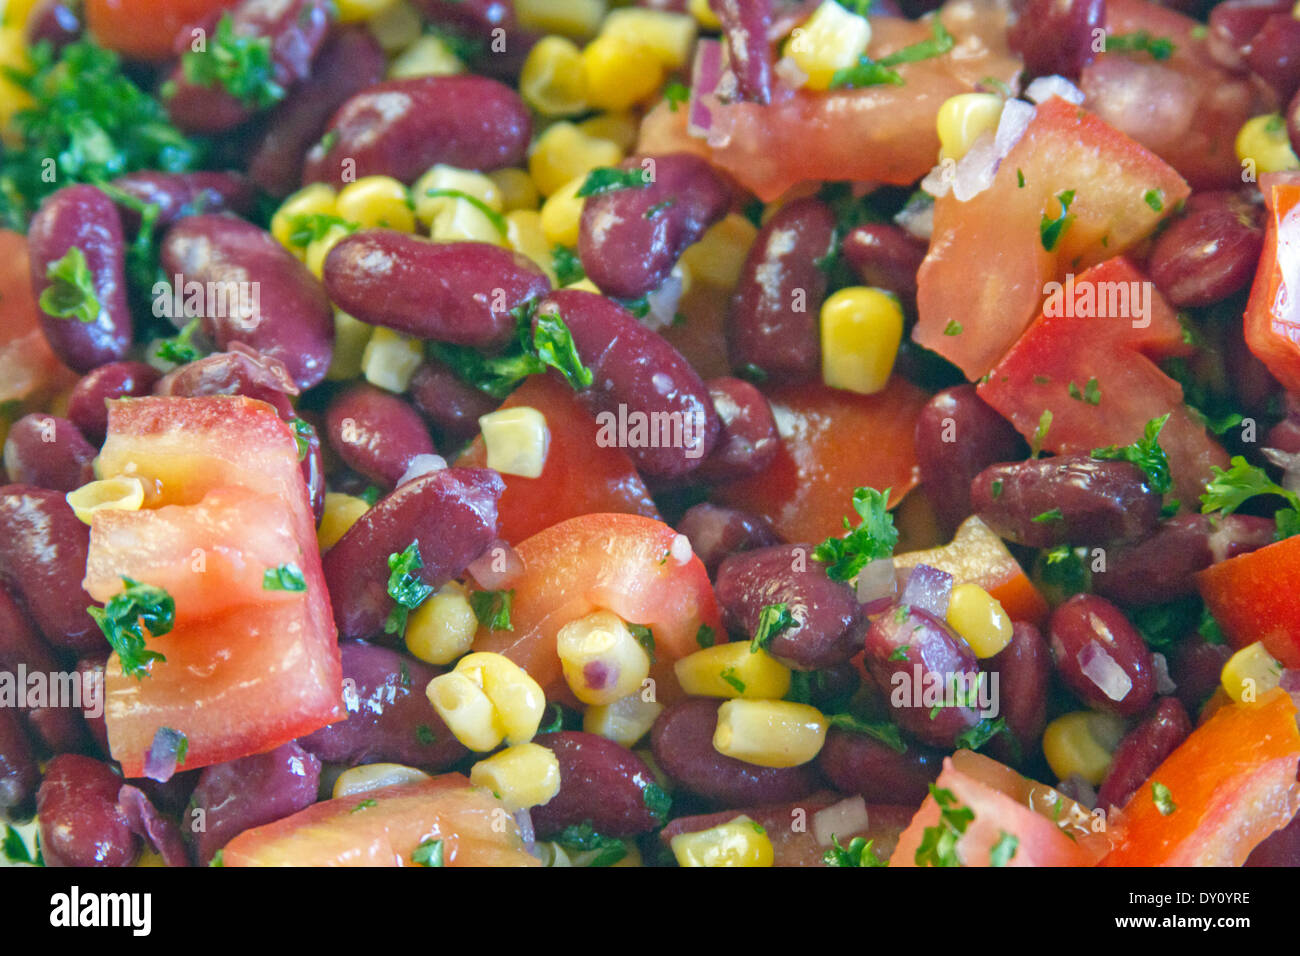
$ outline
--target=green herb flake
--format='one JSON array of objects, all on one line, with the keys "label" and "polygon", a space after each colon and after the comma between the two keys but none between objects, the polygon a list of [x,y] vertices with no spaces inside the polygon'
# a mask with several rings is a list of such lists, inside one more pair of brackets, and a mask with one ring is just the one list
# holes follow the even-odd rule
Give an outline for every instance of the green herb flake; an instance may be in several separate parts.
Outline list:
[{"label": "green herb flake", "polygon": [[200,349],[193,344],[193,338],[198,332],[201,326],[201,319],[195,318],[186,325],[176,336],[160,340],[155,351],[156,357],[179,366],[198,360],[203,354]]},{"label": "green herb flake", "polygon": [[1152,795],[1153,801],[1159,813],[1163,816],[1169,816],[1177,810],[1177,806],[1173,801],[1171,792],[1168,787],[1158,781],[1152,781]]},{"label": "green herb flake", "polygon": [[580,281],[586,277],[585,271],[578,255],[575,251],[565,246],[556,245],[552,251],[552,267],[555,272],[557,284],[561,287],[567,286]]},{"label": "green herb flake", "polygon": [[359,230],[361,225],[332,214],[316,213],[303,213],[292,216],[287,223],[289,245],[303,250],[312,243],[323,239],[333,231],[338,230],[349,235]]},{"label": "green herb flake", "polygon": [[873,849],[874,840],[868,840],[862,837],[854,837],[846,847],[841,845],[836,835],[832,834],[832,846],[823,855],[823,862],[826,866],[839,867],[888,867],[888,861],[877,857]]},{"label": "green herb flake", "polygon": [[1062,521],[1064,516],[1061,508],[1057,507],[1041,513],[1030,520],[1035,523],[1049,523]]},{"label": "green herb flake", "polygon": [[1049,219],[1045,213],[1041,216],[1040,227],[1040,237],[1043,248],[1049,252],[1054,251],[1061,236],[1073,221],[1074,216],[1067,212],[1076,195],[1076,190],[1067,190],[1057,194],[1056,198],[1061,208],[1060,214],[1055,218]]},{"label": "green herb flake", "polygon": [[303,592],[307,590],[307,585],[302,571],[295,563],[287,563],[274,568],[268,569],[264,572],[262,586],[264,590],[278,591]]},{"label": "green herb flake", "polygon": [[656,663],[656,643],[652,629],[648,626],[629,623],[626,626],[646,653],[652,666]]},{"label": "green herb flake", "polygon": [[369,798],[362,801],[352,808],[351,813],[355,813],[378,806],[377,800]]},{"label": "green herb flake", "polygon": [[425,724],[419,724],[415,730],[415,736],[418,743],[423,746],[431,746],[437,743],[437,737],[429,726]]},{"label": "green herb flake", "polygon": [[576,194],[579,198],[632,188],[645,188],[652,184],[646,169],[637,166],[627,170],[611,167],[598,167],[590,172]]},{"label": "green herb flake", "polygon": [[689,100],[690,89],[678,81],[670,81],[663,89],[663,95],[669,106],[670,111],[675,113],[681,104]]},{"label": "green herb flake", "polygon": [[697,630],[696,641],[700,648],[706,648],[714,646],[716,642],[716,634],[715,629],[706,624],[701,624]]},{"label": "green herb flake", "polygon": [[763,607],[760,612],[758,624],[750,644],[750,653],[756,653],[761,649],[766,650],[775,636],[785,630],[796,627],[798,623],[788,610],[788,605],[784,603],[773,603]]},{"label": "green herb flake", "polygon": [[667,821],[671,810],[672,798],[669,794],[655,783],[651,782],[646,785],[642,792],[642,798],[645,806],[658,821],[663,822]]},{"label": "green herb flake", "polygon": [[943,333],[946,336],[957,336],[962,334],[963,330],[963,325],[955,320],[950,320],[945,327]]},{"label": "green herb flake", "polygon": [[738,677],[734,667],[728,667],[719,674],[720,678],[735,690],[739,694],[744,694],[746,690],[746,684]]},{"label": "green herb flake", "polygon": [[940,821],[935,825],[924,829],[915,857],[916,866],[945,867],[959,867],[963,864],[957,852],[957,842],[974,819],[974,811],[957,803],[955,795],[949,790],[940,788],[931,782],[929,786],[930,794],[940,808]]},{"label": "green herb flake", "polygon": [[418,540],[414,540],[405,550],[388,555],[387,562],[390,572],[387,588],[388,595],[396,603],[385,622],[384,629],[387,634],[404,634],[409,611],[418,607],[433,593],[434,588],[420,580],[415,572],[423,567]]},{"label": "green herb flake", "polygon": [[1137,466],[1146,474],[1149,486],[1158,494],[1165,494],[1172,486],[1168,457],[1159,443],[1159,434],[1171,416],[1167,414],[1147,422],[1142,438],[1127,446],[1111,446],[1091,450],[1091,456],[1098,459],[1127,461]]},{"label": "green herb flake", "polygon": [[205,52],[186,52],[180,61],[185,80],[194,85],[210,88],[220,87],[243,104],[254,109],[266,109],[278,103],[286,94],[285,88],[274,79],[275,67],[272,56],[272,39],[268,36],[235,34],[233,17],[228,12],[220,18]]},{"label": "green herb flake", "polygon": [[1201,496],[1202,512],[1208,514],[1214,512],[1231,515],[1249,499],[1258,496],[1268,495],[1282,497],[1288,504],[1273,514],[1277,525],[1276,539],[1280,540],[1300,532],[1300,497],[1270,479],[1263,469],[1249,464],[1242,456],[1233,456],[1227,470],[1212,465],[1212,476]]},{"label": "green herb flake", "polygon": [[50,283],[39,297],[39,306],[45,313],[58,318],[74,318],[83,323],[94,323],[100,315],[101,306],[95,290],[94,277],[89,269],[83,250],[76,246],[71,246],[63,256],[47,266],[46,277]]},{"label": "green herb flake", "polygon": [[1168,38],[1152,36],[1147,30],[1139,30],[1131,33],[1108,35],[1105,39],[1105,52],[1147,52],[1154,60],[1161,61],[1169,59],[1176,50],[1174,43]]},{"label": "green herb flake", "polygon": [[991,484],[991,495],[994,500],[1000,497],[1003,492],[1004,482],[1002,479],[994,479]]},{"label": "green herb flake", "polygon": [[411,854],[410,860],[415,866],[430,867],[444,867],[444,844],[442,839],[431,839],[421,843]]},{"label": "green herb flake", "polygon": [[858,487],[853,494],[852,504],[861,521],[855,530],[847,517],[842,520],[847,533],[843,536],[827,538],[812,551],[813,559],[826,565],[826,573],[832,580],[850,581],[871,561],[891,557],[898,540],[898,533],[888,509],[890,488],[882,492],[868,487]]},{"label": "green herb flake", "polygon": [[1030,442],[1032,457],[1037,458],[1041,453],[1053,420],[1053,413],[1049,410],[1044,410],[1041,415],[1034,434]]},{"label": "green herb flake", "polygon": [[995,719],[983,718],[978,723],[957,735],[955,739],[956,747],[977,751],[1000,733],[1008,731],[1004,717]]},{"label": "green herb flake", "polygon": [[1088,380],[1083,390],[1079,389],[1078,385],[1073,381],[1068,382],[1067,391],[1070,397],[1094,406],[1098,405],[1100,401],[1100,392],[1098,380],[1094,377]]},{"label": "green herb flake", "polygon": [[1015,857],[1019,843],[1018,837],[1004,830],[1000,832],[999,838],[992,848],[990,854],[990,867],[1005,867]]},{"label": "green herb flake", "polygon": [[511,616],[512,604],[515,594],[514,590],[487,590],[472,592],[469,596],[470,604],[480,625],[495,631],[514,631]]},{"label": "green herb flake", "polygon": [[568,826],[553,838],[554,842],[571,854],[581,854],[580,859],[575,861],[586,867],[607,867],[619,862],[627,855],[627,847],[623,840],[603,835],[595,831],[590,822],[585,822]]},{"label": "green herb flake", "polygon": [[481,213],[492,225],[503,239],[507,237],[509,229],[506,218],[499,212],[493,209],[481,199],[463,191],[452,189],[435,188],[427,190],[425,196],[432,198],[449,198],[465,201]]},{"label": "green herb flake", "polygon": [[146,585],[124,576],[125,591],[111,598],[103,608],[90,607],[86,610],[96,622],[113,648],[118,654],[124,675],[141,679],[149,674],[154,662],[165,662],[165,656],[145,648],[145,628],[154,638],[171,632],[175,618],[175,606],[173,598],[163,589]]},{"label": "green herb flake", "polygon": [[649,207],[643,214],[644,220],[651,220],[661,212],[673,206],[675,202],[671,197]]},{"label": "green herb flake", "polygon": [[1157,212],[1162,212],[1164,208],[1163,195],[1161,191],[1153,188],[1145,191],[1143,195],[1144,202],[1152,209]]},{"label": "green herb flake", "polygon": [[10,863],[32,863],[33,859],[21,835],[10,824],[5,824],[5,832],[3,841],[0,845],[0,851]]},{"label": "green herb flake", "polygon": [[898,753],[902,754],[907,752],[907,747],[897,727],[889,721],[866,721],[846,712],[827,716],[829,726],[841,728],[850,732],[867,736],[889,747]]}]

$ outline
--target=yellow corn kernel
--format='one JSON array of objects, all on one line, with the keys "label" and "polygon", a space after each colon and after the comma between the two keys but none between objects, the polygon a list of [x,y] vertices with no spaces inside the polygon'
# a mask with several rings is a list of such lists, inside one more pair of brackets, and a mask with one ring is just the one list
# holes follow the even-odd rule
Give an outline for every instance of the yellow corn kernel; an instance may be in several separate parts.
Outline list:
[{"label": "yellow corn kernel", "polygon": [[826,385],[863,394],[873,394],[882,390],[888,383],[901,341],[904,321],[902,309],[896,297],[882,290],[865,287],[851,287],[837,291],[823,303],[820,314],[821,337],[823,356],[823,380]]},{"label": "yellow corn kernel", "polygon": [[699,26],[691,15],[638,7],[627,7],[611,11],[602,24],[601,35],[611,35],[634,44],[640,44],[650,49],[667,70],[672,71],[682,68],[691,56]]},{"label": "yellow corn kernel", "polygon": [[544,468],[550,441],[550,434],[544,414],[532,407],[513,407],[496,411],[480,417],[479,423],[486,448],[487,467],[502,473],[528,478],[539,478]]},{"label": "yellow corn kernel", "polygon": [[620,860],[613,863],[610,867],[640,867],[644,866],[644,861],[642,855],[636,845],[630,842],[626,842],[626,853]]},{"label": "yellow corn kernel", "polygon": [[595,34],[606,12],[606,0],[515,0],[514,7],[518,24],[523,30],[545,34],[556,33],[575,38],[586,38]]},{"label": "yellow corn kernel", "polygon": [[347,185],[339,192],[336,202],[337,214],[344,219],[357,224],[363,229],[376,228],[387,228],[402,232],[413,232],[415,228],[415,216],[407,189],[402,183],[390,176],[374,175],[361,178]]},{"label": "yellow corn kernel", "polygon": [[458,669],[440,675],[432,679],[427,686],[426,695],[435,710],[459,742],[470,750],[482,752],[493,750],[503,740],[504,732],[496,710],[481,685]]},{"label": "yellow corn kernel", "polygon": [[449,204],[436,214],[430,226],[430,237],[437,242],[477,242],[500,246],[505,243],[504,223],[492,213],[487,212],[474,201],[464,198],[435,197]]},{"label": "yellow corn kernel", "polygon": [[614,143],[626,154],[633,150],[639,137],[640,123],[635,114],[627,111],[605,111],[578,122],[577,126],[580,131],[589,136]]},{"label": "yellow corn kernel", "polygon": [[302,248],[294,245],[291,240],[295,220],[302,216],[321,215],[337,215],[337,195],[334,189],[323,183],[315,183],[305,187],[288,197],[271,217],[270,230],[276,240],[302,258],[303,254]]},{"label": "yellow corn kernel", "polygon": [[439,164],[432,167],[421,176],[410,189],[417,219],[428,228],[438,217],[453,206],[459,193],[477,200],[494,212],[501,212],[504,207],[502,193],[496,181],[483,173],[459,168],[444,164]]},{"label": "yellow corn kernel", "polygon": [[579,241],[580,224],[585,197],[580,197],[576,194],[585,181],[585,175],[576,177],[549,196],[541,208],[540,215],[541,226],[547,242],[553,246],[558,245],[575,248]]},{"label": "yellow corn kernel", "polygon": [[7,0],[0,21],[3,25],[21,28],[25,26],[40,0]]},{"label": "yellow corn kernel", "polygon": [[655,52],[649,47],[617,36],[600,35],[585,47],[582,56],[586,76],[589,102],[594,109],[625,110],[655,95],[663,85],[664,69]]},{"label": "yellow corn kernel", "polygon": [[628,748],[632,747],[643,738],[663,709],[663,705],[653,700],[646,700],[641,693],[637,692],[607,704],[588,706],[584,714],[583,725],[584,731],[606,737]]},{"label": "yellow corn kernel", "polygon": [[[19,27],[0,27],[0,66],[21,71],[29,69],[29,61],[23,29]],[[14,114],[23,109],[30,108],[34,102],[29,94],[6,77],[0,75],[0,126],[8,126]]]},{"label": "yellow corn kernel", "polygon": [[1005,648],[1012,638],[1012,622],[1000,603],[981,587],[972,583],[963,583],[954,587],[951,593],[946,618],[948,623],[969,646],[979,659],[991,658]]},{"label": "yellow corn kernel", "polygon": [[334,326],[335,330],[334,345],[331,362],[325,378],[330,381],[348,381],[361,375],[364,352],[373,332],[373,327],[336,308],[334,315]]},{"label": "yellow corn kernel", "polygon": [[721,704],[713,740],[714,749],[727,756],[764,767],[781,768],[798,766],[813,760],[822,749],[829,724],[819,710],[809,705],[781,700],[732,700]]},{"label": "yellow corn kernel", "polygon": [[545,196],[553,195],[574,178],[584,178],[592,169],[617,165],[624,157],[624,153],[615,143],[588,135],[570,122],[562,121],[551,125],[536,139],[529,158],[529,171],[538,190]]},{"label": "yellow corn kernel", "polygon": [[317,532],[317,538],[320,549],[325,551],[332,547],[370,507],[364,499],[341,493],[327,492],[321,522]]},{"label": "yellow corn kernel", "polygon": [[408,651],[422,661],[441,666],[450,664],[470,650],[478,627],[478,621],[463,586],[453,581],[445,585],[410,613],[405,634],[405,640]]},{"label": "yellow corn kernel", "polygon": [[955,95],[944,101],[937,115],[937,130],[941,145],[940,157],[944,158],[959,159],[965,155],[978,137],[983,133],[996,131],[1003,107],[1003,101],[1000,96],[990,93],[968,93]]},{"label": "yellow corn kernel", "polygon": [[715,30],[721,28],[721,22],[711,8],[709,0],[688,0],[687,9],[691,16],[695,18],[698,24],[706,29]]},{"label": "yellow corn kernel", "polygon": [[1234,701],[1250,703],[1258,700],[1261,696],[1279,685],[1282,669],[1282,665],[1265,648],[1262,642],[1255,642],[1233,654],[1225,664],[1221,672],[1221,684],[1224,690]]},{"label": "yellow corn kernel", "polygon": [[405,48],[422,33],[422,24],[420,15],[407,0],[398,0],[368,20],[366,27],[385,52],[390,55]]},{"label": "yellow corn kernel", "polygon": [[1276,172],[1300,169],[1300,160],[1291,147],[1284,118],[1279,114],[1266,114],[1250,118],[1243,125],[1235,140],[1235,149],[1239,160],[1243,162],[1253,162],[1256,173]]},{"label": "yellow corn kernel", "polygon": [[326,258],[335,245],[352,233],[349,229],[341,225],[336,224],[329,227],[321,237],[310,242],[304,251],[304,263],[308,268],[319,280],[323,275],[323,266]]},{"label": "yellow corn kernel", "polygon": [[336,0],[339,22],[344,23],[352,23],[365,21],[385,13],[395,4],[396,0]]},{"label": "yellow corn kernel", "polygon": [[1050,722],[1044,732],[1042,742],[1045,757],[1054,774],[1062,781],[1076,774],[1094,786],[1100,785],[1108,770],[1113,754],[1124,732],[1124,721],[1117,716],[1089,711],[1079,711],[1066,714]]},{"label": "yellow corn kernel", "polygon": [[709,228],[699,241],[686,249],[680,261],[699,282],[721,289],[732,289],[738,282],[748,253],[757,235],[757,228],[745,216],[733,213]]},{"label": "yellow corn kernel", "polygon": [[679,834],[671,839],[670,846],[679,866],[686,867],[772,867],[774,862],[773,846],[764,828],[747,816],[741,815],[730,821],[706,830]]},{"label": "yellow corn kernel", "polygon": [[145,491],[143,482],[137,477],[123,476],[93,481],[65,495],[67,503],[73,510],[77,518],[87,525],[91,524],[94,513],[101,511],[114,510],[135,511],[140,509],[144,503]]},{"label": "yellow corn kernel", "polygon": [[165,867],[167,865],[162,856],[146,844],[133,865],[136,868],[146,868]]},{"label": "yellow corn kernel", "polygon": [[540,194],[529,173],[524,169],[509,167],[490,172],[487,176],[497,188],[500,196],[500,210],[508,213],[521,210],[536,211],[540,204]]},{"label": "yellow corn kernel", "polygon": [[543,116],[550,117],[577,115],[587,110],[587,94],[586,77],[581,50],[569,39],[559,36],[547,36],[540,40],[529,53],[520,73],[519,92],[523,99]]},{"label": "yellow corn kernel", "polygon": [[506,214],[507,233],[506,238],[510,247],[528,258],[546,273],[553,286],[557,284],[554,268],[552,247],[547,243],[541,223],[541,213],[531,210],[516,210]]},{"label": "yellow corn kernel", "polygon": [[594,294],[603,294],[599,287],[590,279],[586,277],[562,287],[567,290],[572,290],[590,292]]},{"label": "yellow corn kernel", "polygon": [[791,670],[762,649],[752,653],[749,642],[731,642],[700,650],[681,658],[674,663],[674,672],[683,691],[689,695],[727,698],[780,699],[790,690]]},{"label": "yellow corn kernel", "polygon": [[417,39],[397,56],[388,66],[387,79],[400,79],[430,76],[448,76],[465,72],[465,66],[443,39],[433,34],[426,34]]},{"label": "yellow corn kernel", "polygon": [[806,87],[816,90],[828,89],[836,71],[854,66],[865,51],[871,38],[871,28],[867,19],[850,12],[834,0],[825,0],[802,27],[795,29],[784,51],[807,77]]},{"label": "yellow corn kernel", "polygon": [[334,798],[346,797],[393,785],[418,782],[429,779],[428,774],[416,768],[396,763],[375,763],[350,768],[342,772],[336,780],[332,792]]},{"label": "yellow corn kernel", "polygon": [[588,704],[609,704],[638,690],[649,674],[650,661],[646,651],[622,619],[612,612],[601,610],[562,626],[557,636],[557,650],[567,684],[579,700]]},{"label": "yellow corn kernel", "polygon": [[457,663],[455,672],[470,676],[477,685],[482,687],[493,706],[507,742],[511,745],[522,744],[535,736],[546,706],[545,696],[541,687],[517,664],[499,653],[477,652],[466,656]]},{"label": "yellow corn kernel", "polygon": [[423,352],[419,341],[382,327],[375,327],[363,352],[362,371],[367,382],[396,394],[404,393],[423,358]]},{"label": "yellow corn kernel", "polygon": [[534,743],[523,743],[506,749],[473,765],[470,772],[470,784],[486,788],[498,796],[510,811],[515,811],[545,804],[555,797],[560,787],[560,769],[558,760],[552,750]]}]

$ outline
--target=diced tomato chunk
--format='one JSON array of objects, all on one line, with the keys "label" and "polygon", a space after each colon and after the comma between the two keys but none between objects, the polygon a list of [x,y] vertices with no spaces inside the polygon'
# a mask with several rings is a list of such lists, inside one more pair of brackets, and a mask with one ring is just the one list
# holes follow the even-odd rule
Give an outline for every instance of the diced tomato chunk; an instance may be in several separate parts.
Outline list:
[{"label": "diced tomato chunk", "polygon": [[163,61],[174,56],[176,38],[182,28],[199,22],[209,15],[237,5],[238,0],[87,0],[85,9],[89,29],[99,43],[132,59]]},{"label": "diced tomato chunk", "polygon": [[75,382],[75,376],[61,364],[52,351],[39,325],[37,308],[31,282],[26,238],[15,232],[0,229],[0,402],[19,400],[40,394],[55,382]]},{"label": "diced tomato chunk", "polygon": [[1210,566],[1197,575],[1197,585],[1208,608],[1232,645],[1239,649],[1260,640],[1271,654],[1289,668],[1300,668],[1300,537],[1291,537],[1254,551],[1233,557]]},{"label": "diced tomato chunk", "polygon": [[1265,242],[1245,315],[1245,338],[1250,349],[1288,390],[1300,393],[1300,175],[1263,177],[1260,185],[1268,209]]}]

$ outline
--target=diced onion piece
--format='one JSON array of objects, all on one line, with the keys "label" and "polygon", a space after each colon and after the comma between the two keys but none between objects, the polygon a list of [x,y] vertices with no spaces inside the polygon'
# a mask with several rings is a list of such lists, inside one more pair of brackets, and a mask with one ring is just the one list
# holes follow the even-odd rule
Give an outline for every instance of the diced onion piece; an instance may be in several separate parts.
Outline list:
[{"label": "diced onion piece", "polygon": [[1132,680],[1124,669],[1104,648],[1098,640],[1091,640],[1078,652],[1077,660],[1084,675],[1111,700],[1118,702],[1124,700],[1132,688]]},{"label": "diced onion piece", "polygon": [[1025,96],[1036,104],[1041,104],[1055,95],[1076,105],[1081,104],[1085,98],[1083,92],[1066,78],[1058,75],[1053,75],[1035,78],[1025,89]]},{"label": "diced onion piece", "polygon": [[468,566],[467,572],[483,590],[499,590],[508,589],[524,570],[522,562],[510,544],[503,540],[497,540],[478,558]]},{"label": "diced onion piece", "polygon": [[924,610],[941,620],[945,619],[953,585],[953,578],[951,574],[925,564],[918,564],[912,570],[900,599],[902,604]]},{"label": "diced onion piece", "polygon": [[897,580],[893,558],[882,558],[870,562],[859,572],[856,584],[857,600],[863,604],[894,595],[897,590]]},{"label": "diced onion piece", "polygon": [[823,809],[813,815],[813,833],[820,846],[832,846],[832,837],[837,837],[841,843],[845,843],[848,835],[864,833],[868,830],[869,822],[868,808],[863,796],[855,795]]},{"label": "diced onion piece", "polygon": [[421,454],[412,458],[402,476],[396,484],[399,486],[424,475],[447,469],[447,461],[437,454]]}]

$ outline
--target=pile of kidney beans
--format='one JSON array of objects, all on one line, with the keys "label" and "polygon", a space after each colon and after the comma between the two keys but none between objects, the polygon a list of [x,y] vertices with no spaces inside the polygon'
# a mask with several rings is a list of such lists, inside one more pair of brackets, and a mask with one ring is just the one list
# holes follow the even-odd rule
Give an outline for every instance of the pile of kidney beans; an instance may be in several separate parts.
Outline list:
[{"label": "pile of kidney beans", "polygon": [[[595,381],[580,396],[590,408],[687,413],[704,423],[702,458],[671,448],[629,450],[656,492],[758,473],[773,459],[782,441],[762,391],[737,377],[703,381],[679,352],[612,300],[580,291],[554,291],[534,263],[505,249],[369,230],[350,236],[329,252],[321,281],[251,219],[258,191],[282,198],[304,182],[330,181],[346,156],[359,176],[380,172],[410,182],[435,163],[488,170],[522,162],[532,134],[531,116],[509,84],[529,43],[479,65],[497,75],[382,80],[385,57],[364,29],[329,29],[324,0],[236,5],[235,21],[273,40],[274,75],[290,95],[260,119],[223,92],[189,84],[178,69],[171,118],[185,131],[226,135],[226,157],[243,171],[126,174],[112,185],[158,210],[162,272],[189,282],[258,282],[260,310],[250,318],[205,318],[200,336],[214,352],[164,374],[137,359],[142,326],[128,299],[127,251],[140,215],[91,185],[66,186],[41,204],[28,233],[34,293],[47,288],[46,266],[82,248],[102,310],[93,323],[41,318],[55,354],[80,376],[61,419],[34,411],[9,429],[0,492],[0,669],[102,671],[109,651],[81,591],[89,532],[63,497],[86,482],[106,429],[105,400],[132,396],[246,394],[312,424],[303,471],[319,518],[325,490],[381,489],[366,532],[323,559],[340,633],[343,673],[356,687],[349,718],[271,752],[156,780],[122,780],[109,757],[104,722],[62,708],[0,709],[0,811],[17,820],[39,810],[47,865],[129,865],[147,842],[171,865],[206,864],[232,836],[315,803],[327,768],[390,760],[438,773],[473,762],[428,706],[422,689],[438,671],[382,641],[384,559],[400,537],[441,542],[424,560],[428,577],[459,577],[494,539],[498,475],[455,470],[398,483],[420,456],[455,453],[497,402],[430,358],[400,396],[361,382],[322,386],[333,348],[333,307],[411,336],[491,351],[515,335],[511,309],[536,299],[538,316],[559,311]],[[1021,621],[1004,651],[981,663],[943,622],[920,608],[863,606],[851,588],[793,556],[810,542],[782,542],[764,517],[709,503],[665,512],[709,569],[730,631],[752,635],[763,606],[782,601],[799,613],[772,642],[771,654],[810,676],[812,702],[830,713],[854,705],[895,722],[910,740],[905,754],[872,737],[833,727],[816,762],[786,770],[757,767],[719,754],[711,744],[720,701],[686,697],[666,707],[649,736],[655,763],[674,782],[679,811],[702,812],[800,800],[826,788],[911,812],[957,739],[980,719],[971,708],[890,708],[885,691],[896,668],[997,673],[1009,732],[993,738],[988,752],[1043,777],[1039,740],[1048,716],[1085,704],[1129,720],[1097,804],[1120,805],[1187,734],[1229,651],[1191,631],[1159,662],[1125,612],[1193,596],[1192,573],[1272,540],[1271,521],[1250,515],[1161,517],[1161,500],[1135,465],[1080,456],[1030,458],[1022,438],[967,385],[938,390],[914,430],[923,487],[945,532],[975,513],[1028,559],[1030,549],[1069,545],[1108,548],[1109,572],[1054,609],[1045,633]],[[732,368],[760,367],[775,385],[819,379],[818,307],[830,290],[819,260],[835,250],[864,283],[896,292],[912,313],[923,244],[893,224],[872,222],[839,235],[829,204],[812,197],[785,204],[760,230],[727,309],[726,334]],[[651,186],[600,194],[585,204],[579,254],[586,273],[611,294],[631,300],[659,287],[687,246],[745,199],[726,178],[694,155],[658,156]],[[1182,309],[1235,301],[1252,278],[1262,245],[1261,204],[1246,191],[1197,193],[1151,246],[1145,267],[1169,302]],[[646,835],[658,825],[642,795],[652,773],[639,755],[603,737],[565,729],[536,738],[560,758],[561,793],[531,815],[539,839],[586,821],[608,836]],[[1300,149],[1300,26],[1285,3],[1231,0],[1208,11],[1216,57],[1272,83]],[[1076,77],[1090,59],[1091,30],[1104,18],[1104,0],[1026,0],[1010,41],[1032,73]],[[1240,408],[1261,415],[1279,391],[1230,324],[1220,350]],[[1132,686],[1119,702],[1104,695],[1076,660],[1100,619],[1112,634],[1111,654]],[[509,2],[422,0],[421,10],[473,34],[513,21]],[[46,1],[33,21],[32,36],[66,44],[81,32],[77,3]],[[751,35],[799,5],[775,2],[723,17],[728,33]],[[1300,406],[1289,398],[1265,445],[1300,453]],[[1300,863],[1295,824],[1256,851],[1255,863]],[[746,97],[762,100],[770,86],[771,62],[758,55],[738,65]],[[904,664],[893,657],[902,635],[921,651]],[[807,293],[805,312],[784,308],[795,288]],[[848,661],[864,648],[869,682]],[[924,0],[902,4],[913,17],[936,6]],[[322,444],[340,464],[327,475]],[[1032,521],[1054,507],[1062,521]],[[1169,4],[1204,13],[1200,0]],[[904,355],[898,374],[920,367]],[[955,444],[940,434],[955,421]]]}]

